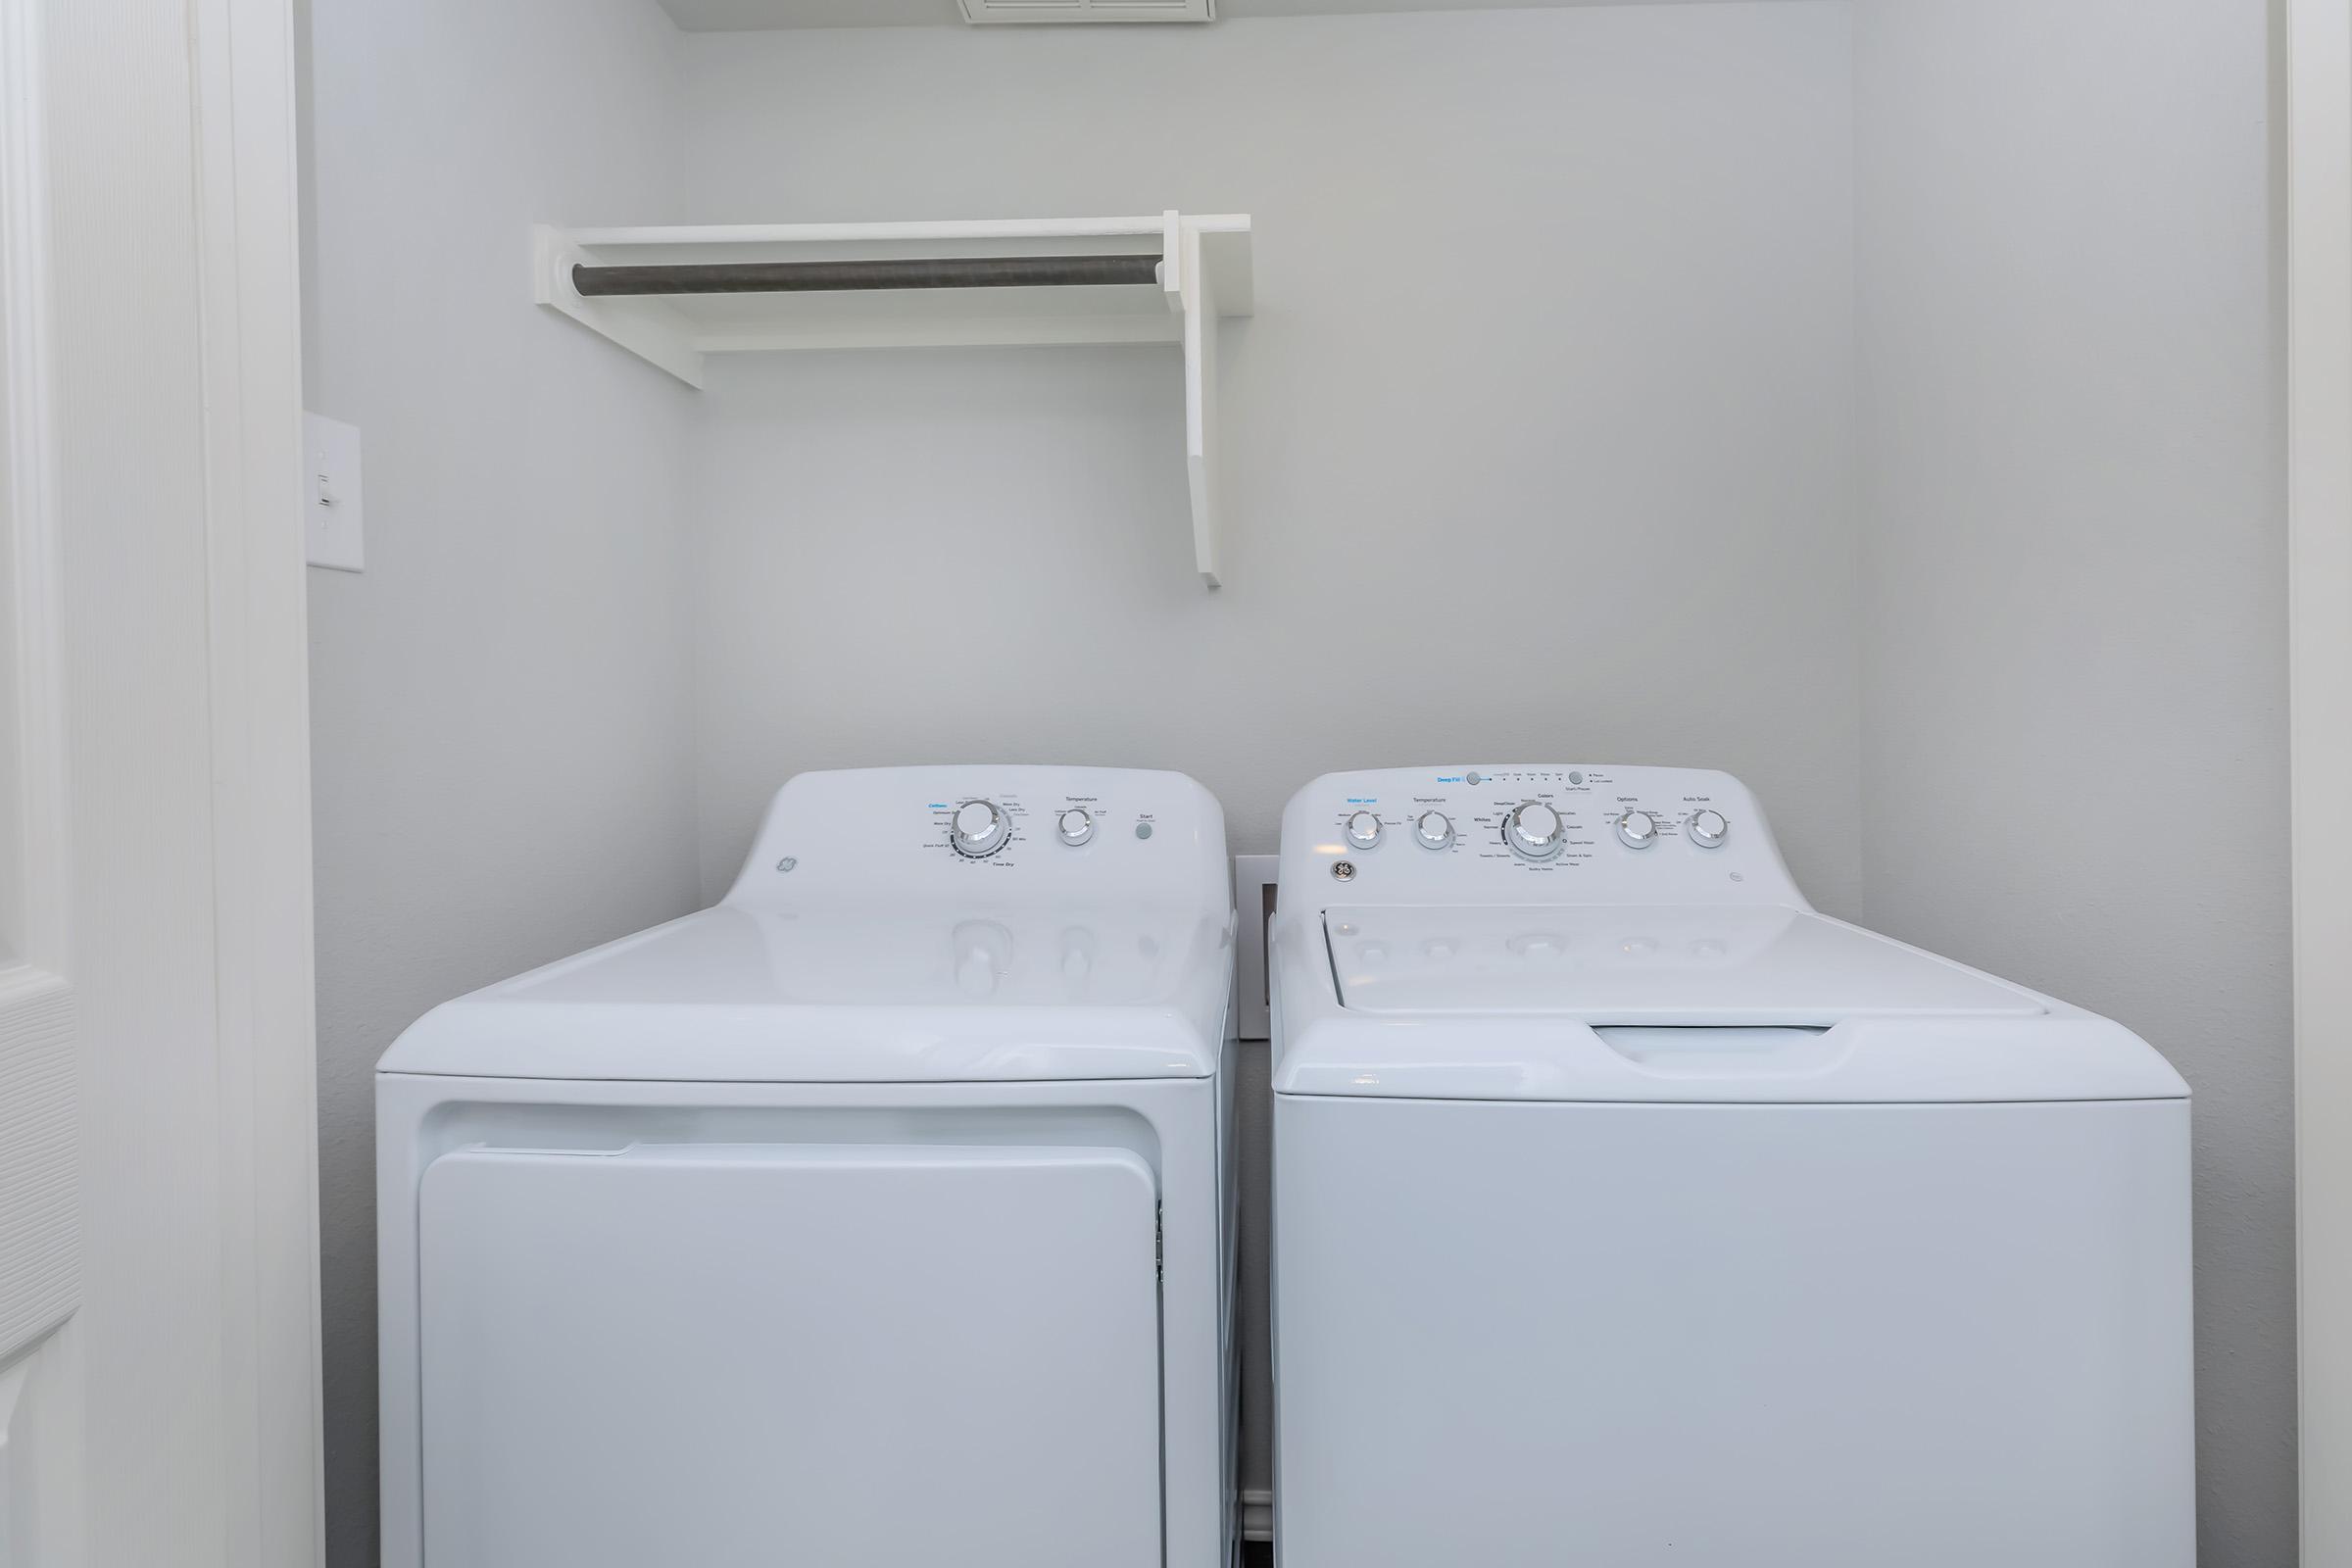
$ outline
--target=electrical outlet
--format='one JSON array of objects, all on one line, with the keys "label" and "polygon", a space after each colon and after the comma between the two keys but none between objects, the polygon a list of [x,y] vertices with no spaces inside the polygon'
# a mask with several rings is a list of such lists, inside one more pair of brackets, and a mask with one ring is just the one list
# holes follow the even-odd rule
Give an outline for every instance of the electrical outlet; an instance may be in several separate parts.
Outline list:
[{"label": "electrical outlet", "polygon": [[309,564],[355,572],[364,571],[361,431],[355,426],[306,413],[304,492],[306,505],[305,535]]}]

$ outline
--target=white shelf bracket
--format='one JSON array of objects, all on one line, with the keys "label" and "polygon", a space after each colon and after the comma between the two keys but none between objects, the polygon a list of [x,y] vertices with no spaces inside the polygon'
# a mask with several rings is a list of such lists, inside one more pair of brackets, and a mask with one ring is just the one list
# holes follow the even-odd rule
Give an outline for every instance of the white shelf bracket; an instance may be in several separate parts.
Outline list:
[{"label": "white shelf bracket", "polygon": [[1202,263],[1200,229],[1171,210],[1164,215],[1166,254],[1162,280],[1173,307],[1181,312],[1185,395],[1186,447],[1191,519],[1198,570],[1207,588],[1220,588],[1214,429],[1216,315],[1215,284]]},{"label": "white shelf bracket", "polygon": [[[1250,316],[1253,307],[1250,220],[1245,215],[1186,216],[1170,209],[1154,217],[816,224],[566,229],[545,224],[533,229],[533,298],[698,389],[710,354],[904,346],[1161,343],[1181,349],[1190,518],[1198,571],[1208,588],[1221,584],[1216,421],[1216,346],[1222,317]],[[970,268],[1030,260],[1022,277],[920,276],[923,262]],[[1161,302],[1153,302],[1147,267],[1156,238]],[[793,270],[802,263],[836,266],[828,278]],[[595,269],[584,295],[573,272],[582,266]]]},{"label": "white shelf bracket", "polygon": [[636,300],[620,306],[582,297],[573,284],[572,268],[592,259],[563,230],[543,224],[533,228],[535,302],[564,314],[699,390],[704,384],[704,357],[681,322],[664,321],[662,306]]}]

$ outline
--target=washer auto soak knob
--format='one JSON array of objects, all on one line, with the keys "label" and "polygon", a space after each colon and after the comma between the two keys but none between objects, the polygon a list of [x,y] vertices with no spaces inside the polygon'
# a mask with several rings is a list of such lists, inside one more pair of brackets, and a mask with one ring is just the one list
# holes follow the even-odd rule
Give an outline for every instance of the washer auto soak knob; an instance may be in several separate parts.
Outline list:
[{"label": "washer auto soak knob", "polygon": [[1415,820],[1415,835],[1417,842],[1427,849],[1437,851],[1446,850],[1453,841],[1454,831],[1453,822],[1442,811],[1432,809],[1421,813]]},{"label": "washer auto soak knob", "polygon": [[1566,823],[1557,810],[1543,802],[1530,800],[1522,803],[1506,813],[1501,833],[1509,849],[1530,858],[1546,859],[1557,855],[1565,844]]},{"label": "washer auto soak knob", "polygon": [[1010,835],[1010,821],[1005,812],[995,803],[984,800],[970,800],[957,807],[952,818],[949,837],[952,848],[959,855],[975,858],[988,857],[1004,847]]},{"label": "washer auto soak knob", "polygon": [[1659,833],[1659,825],[1656,817],[1646,810],[1630,809],[1619,815],[1615,823],[1617,833],[1622,842],[1630,848],[1645,849],[1655,842]]},{"label": "washer auto soak knob", "polygon": [[1068,808],[1058,814],[1056,824],[1058,837],[1065,845],[1073,848],[1085,845],[1094,836],[1095,824],[1092,815],[1082,808]]},{"label": "washer auto soak knob", "polygon": [[1687,831],[1693,843],[1702,848],[1713,849],[1721,846],[1728,835],[1728,819],[1720,812],[1710,808],[1702,808],[1690,815]]},{"label": "washer auto soak knob", "polygon": [[1348,843],[1353,848],[1360,851],[1369,850],[1377,846],[1383,837],[1384,825],[1374,812],[1367,810],[1357,810],[1347,819],[1345,832]]}]

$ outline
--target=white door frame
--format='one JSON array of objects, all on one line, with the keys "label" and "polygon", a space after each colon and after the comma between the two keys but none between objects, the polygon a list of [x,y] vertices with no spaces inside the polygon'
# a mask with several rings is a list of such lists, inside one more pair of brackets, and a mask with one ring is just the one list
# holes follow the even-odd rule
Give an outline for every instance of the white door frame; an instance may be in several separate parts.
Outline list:
[{"label": "white door frame", "polygon": [[216,929],[224,1165],[226,1275],[223,1436],[233,1455],[225,1562],[267,1568],[315,1568],[323,1555],[315,1002],[302,369],[297,62],[293,0],[197,0],[189,7],[200,193],[198,222],[208,424]]},{"label": "white door frame", "polygon": [[2345,779],[2352,774],[2352,7],[2343,0],[2286,0],[2289,391],[2288,404],[2289,603],[2301,1516],[2302,1561],[2319,1566],[2352,1560],[2352,840],[2344,832]]},{"label": "white door frame", "polygon": [[77,1465],[58,1462],[60,1449],[79,1446],[72,1319],[81,1300],[77,1068],[65,848],[70,830],[63,723],[64,670],[57,624],[59,522],[52,457],[46,167],[40,13],[23,0],[0,0],[0,1100],[10,1126],[0,1170],[0,1565],[68,1561],[79,1556]]},{"label": "white door frame", "polygon": [[[0,1088],[24,1110],[23,1083],[65,1081],[67,1098],[32,1126],[66,1147],[65,1226],[0,1201],[0,1261],[42,1260],[37,1292],[0,1278],[0,1568],[113,1568],[103,1539],[151,1541],[190,1568],[313,1568],[321,1558],[316,1134],[294,47],[291,0],[194,0],[172,6],[0,0],[0,1022],[15,1024],[25,1002],[55,1004],[68,1048],[10,1077],[44,1043],[20,1025],[0,1038]],[[107,304],[63,286],[131,256],[193,290],[120,301],[167,348],[160,391],[118,418],[99,371],[62,360]],[[204,781],[176,797],[168,869],[114,854],[105,809],[123,820],[123,781],[169,761],[167,776]],[[117,505],[87,459],[93,442],[119,438],[129,466],[144,442],[202,455],[150,514]],[[110,546],[202,540],[183,574],[125,560],[175,611],[169,637],[109,607]],[[211,1004],[141,1017],[143,957],[209,974]],[[143,655],[183,674],[201,659],[201,738],[171,722],[196,705],[123,678]],[[172,879],[182,905],[209,906],[210,924],[125,921],[142,882]],[[160,1240],[175,1250],[175,1279],[218,1281],[218,1294],[141,1288]],[[185,1102],[140,1088],[153,1063],[205,1091]],[[182,1156],[105,1160],[83,1151],[151,1148]],[[115,1448],[136,1453],[144,1475],[109,1463]],[[74,917],[103,906],[112,926]]]}]

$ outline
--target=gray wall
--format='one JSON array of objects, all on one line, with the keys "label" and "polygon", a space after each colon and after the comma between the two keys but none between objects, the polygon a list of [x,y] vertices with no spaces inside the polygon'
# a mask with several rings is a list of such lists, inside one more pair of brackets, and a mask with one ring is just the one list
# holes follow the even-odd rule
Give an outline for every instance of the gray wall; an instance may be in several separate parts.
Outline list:
[{"label": "gray wall", "polygon": [[681,428],[692,394],[613,361],[605,344],[529,307],[528,223],[664,211],[675,33],[641,0],[313,0],[314,187],[308,402],[364,427],[368,573],[311,573],[328,1553],[338,1567],[375,1560],[374,1261],[370,1067],[400,1027],[448,996],[686,909],[695,903],[687,584],[679,526]]},{"label": "gray wall", "polygon": [[2226,0],[1869,0],[1857,10],[1868,645],[1863,786],[1866,917],[1895,933],[2117,1016],[2157,1044],[2192,1083],[2195,1097],[2202,1562],[2238,1568],[2295,1561],[2283,557],[2266,7]]},{"label": "gray wall", "polygon": [[1257,318],[1228,329],[1222,381],[1228,587],[1206,594],[1191,569],[1177,361],[1168,349],[1038,349],[746,357],[717,367],[691,458],[699,587],[703,885],[724,887],[776,782],[797,768],[946,758],[1024,758],[1184,767],[1223,800],[1236,849],[1273,849],[1282,802],[1318,771],[1417,758],[1510,755],[1706,762],[1740,771],[1776,803],[1789,858],[1826,905],[1852,908],[1859,885],[1849,22],[1842,5],[1790,3],[1249,21],[1203,29],[875,29],[688,37],[680,172],[695,211],[711,220],[1239,210],[1257,214]]}]

